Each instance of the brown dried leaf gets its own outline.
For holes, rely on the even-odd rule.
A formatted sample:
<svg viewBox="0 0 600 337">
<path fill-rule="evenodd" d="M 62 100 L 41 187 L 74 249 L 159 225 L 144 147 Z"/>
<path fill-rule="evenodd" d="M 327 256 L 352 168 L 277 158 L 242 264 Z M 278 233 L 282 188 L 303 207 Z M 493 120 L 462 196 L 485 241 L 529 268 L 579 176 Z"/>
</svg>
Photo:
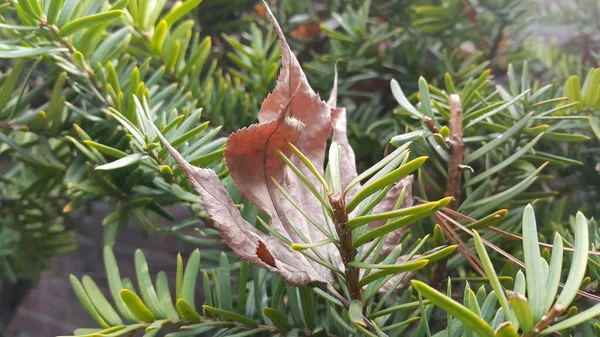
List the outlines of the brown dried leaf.
<svg viewBox="0 0 600 337">
<path fill-rule="evenodd" d="M 278 206 L 285 201 L 273 185 L 272 178 L 280 182 L 282 181 L 287 167 L 275 150 L 280 150 L 289 157 L 291 151 L 287 145 L 288 142 L 296 143 L 301 135 L 304 125 L 292 118 L 284 117 L 275 119 L 265 123 L 256 124 L 233 133 L 228 140 L 224 156 L 233 179 L 237 186 L 244 195 L 248 199 L 262 211 L 271 217 L 271 226 L 277 231 L 289 239 L 296 240 L 296 235 L 286 226 L 278 212 L 283 211 Z"/>
<path fill-rule="evenodd" d="M 265 6 L 267 16 L 271 19 L 280 39 L 283 61 L 276 88 L 266 99 L 259 114 L 259 123 L 238 131 L 228 139 L 224 156 L 232 178 L 244 196 L 270 217 L 270 229 L 292 242 L 302 242 L 302 235 L 312 242 L 326 239 L 325 235 L 313 227 L 274 186 L 273 179 L 279 183 L 308 213 L 321 223 L 325 223 L 321 204 L 299 180 L 280 158 L 278 150 L 289 157 L 291 152 L 287 144 L 292 143 L 312 161 L 321 172 L 327 141 L 331 132 L 330 108 L 314 93 L 270 10 Z M 280 274 L 291 284 L 300 285 L 314 281 L 329 282 L 333 280 L 332 272 L 319 264 L 308 260 L 303 254 L 293 251 L 285 244 L 258 231 L 241 217 L 214 174 L 210 175 L 211 181 L 207 180 L 206 171 L 192 167 L 179 156 L 178 161 L 200 194 L 206 211 L 210 214 L 228 245 L 235 253 L 251 262 Z M 326 260 L 337 261 L 337 252 L 332 245 L 317 248 L 319 252 Z M 313 185 L 318 186 L 318 182 L 299 160 L 292 156 L 292 161 L 312 179 Z M 211 195 L 220 191 L 225 194 L 216 198 Z M 170 149 L 171 154 L 176 156 L 174 149 Z M 220 203 L 220 209 L 214 206 Z"/>
<path fill-rule="evenodd" d="M 337 143 L 341 148 L 342 152 L 340 164 L 342 183 L 342 189 L 349 185 L 352 180 L 357 177 L 357 172 L 354 152 L 348 141 L 347 134 L 347 129 L 346 108 L 337 108 L 337 101 L 338 79 L 337 69 L 336 67 L 333 88 L 327 103 L 331 110 L 331 123 L 333 131 L 333 141 Z M 354 186 L 345 196 L 346 201 L 349 201 L 354 195 L 358 189 L 358 186 Z"/>
<path fill-rule="evenodd" d="M 285 243 L 258 230 L 241 216 L 214 171 L 193 167 L 161 136 L 162 142 L 188 177 L 200 195 L 204 209 L 210 215 L 228 246 L 240 257 L 261 267 L 279 274 L 291 285 L 304 285 L 313 281 L 331 283 L 334 279 L 332 271 L 288 247 L 289 242 L 304 243 L 304 239 L 310 243 L 321 241 L 328 238 L 310 223 L 276 188 L 274 180 L 316 221 L 327 227 L 322 205 L 279 156 L 278 150 L 287 156 L 318 189 L 321 185 L 318 180 L 302 162 L 293 155 L 287 144 L 292 143 L 312 162 L 322 176 L 327 142 L 333 130 L 333 140 L 342 147 L 341 169 L 343 188 L 357 176 L 354 153 L 348 142 L 346 131 L 346 109 L 336 107 L 337 95 L 337 74 L 329 103 L 323 102 L 310 86 L 296 58 L 292 53 L 280 28 L 270 9 L 265 5 L 265 15 L 270 18 L 279 37 L 283 61 L 276 87 L 273 92 L 266 98 L 258 115 L 259 123 L 233 133 L 227 141 L 224 156 L 233 180 L 244 196 L 270 217 L 269 230 L 284 238 Z M 408 191 L 403 208 L 411 205 L 410 185 L 413 179 L 405 179 L 392 188 L 374 212 L 383 212 L 393 209 L 402 187 L 407 186 Z M 316 247 L 316 253 L 307 250 L 306 254 L 317 254 L 332 265 L 343 269 L 339 252 L 333 244 Z M 401 232 L 389 234 L 389 244 L 397 242 Z M 351 197 L 357 186 L 346 194 L 347 198 Z"/>
<path fill-rule="evenodd" d="M 279 240 L 268 236 L 258 230 L 244 219 L 236 208 L 227 191 L 213 170 L 194 167 L 185 160 L 178 151 L 171 146 L 157 130 L 159 136 L 163 144 L 190 180 L 201 197 L 204 208 L 213 220 L 214 224 L 229 247 L 240 257 L 263 268 L 278 273 L 293 285 L 304 285 L 313 281 L 328 282 L 328 278 L 321 275 L 304 256 L 293 251 Z"/>
<path fill-rule="evenodd" d="M 301 139 L 297 145 L 298 149 L 303 153 L 314 163 L 323 163 L 327 141 L 331 133 L 331 124 L 330 109 L 311 88 L 297 59 L 292 52 L 276 19 L 269 8 L 265 6 L 267 15 L 271 21 L 279 38 L 282 56 L 282 65 L 276 86 L 273 92 L 267 96 L 262 105 L 261 110 L 258 115 L 259 122 L 263 122 L 277 118 L 283 112 L 283 108 L 289 105 L 287 116 L 295 118 L 302 122 L 306 125 Z"/>
</svg>

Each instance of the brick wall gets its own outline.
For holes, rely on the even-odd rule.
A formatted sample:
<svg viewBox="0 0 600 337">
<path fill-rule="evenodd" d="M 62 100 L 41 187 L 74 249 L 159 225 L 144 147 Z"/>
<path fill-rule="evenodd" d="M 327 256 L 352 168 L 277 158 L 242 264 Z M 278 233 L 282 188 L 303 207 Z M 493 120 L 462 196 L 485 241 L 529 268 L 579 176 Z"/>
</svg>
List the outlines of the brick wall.
<svg viewBox="0 0 600 337">
<path fill-rule="evenodd" d="M 86 274 L 91 276 L 111 301 L 106 282 L 102 253 L 102 227 L 101 222 L 106 213 L 106 204 L 95 204 L 91 213 L 80 215 L 83 230 L 78 236 L 79 250 L 56 260 L 54 270 L 45 272 L 36 288 L 30 292 L 13 321 L 11 327 L 17 337 L 52 337 L 60 335 L 72 335 L 75 328 L 98 326 L 81 307 L 70 286 L 69 274 L 73 274 L 80 278 Z M 122 277 L 129 277 L 135 284 L 134 259 L 135 248 L 141 248 L 145 252 L 153 278 L 159 270 L 163 270 L 169 274 L 170 280 L 174 280 L 176 256 L 178 252 L 189 252 L 194 248 L 179 241 L 168 235 L 156 235 L 148 237 L 137 227 L 131 226 L 120 231 L 115 251 Z M 187 210 L 181 209 L 172 210 L 177 218 L 184 218 L 188 216 Z"/>
</svg>

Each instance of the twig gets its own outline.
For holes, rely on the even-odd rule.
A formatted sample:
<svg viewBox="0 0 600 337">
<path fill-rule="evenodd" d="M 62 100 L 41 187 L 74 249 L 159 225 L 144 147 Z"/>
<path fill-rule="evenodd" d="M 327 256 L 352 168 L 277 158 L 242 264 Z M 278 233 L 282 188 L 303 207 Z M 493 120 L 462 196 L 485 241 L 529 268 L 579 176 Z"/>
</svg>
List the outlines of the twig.
<svg viewBox="0 0 600 337">
<path fill-rule="evenodd" d="M 462 106 L 458 95 L 452 94 L 450 97 L 450 118 L 449 122 L 450 134 L 447 141 L 449 148 L 448 177 L 445 195 L 453 198 L 448 207 L 454 209 L 458 208 L 461 196 L 461 171 L 460 166 L 463 162 L 464 150 L 462 116 Z M 460 238 L 447 223 L 436 214 L 436 217 L 439 222 L 444 233 L 450 240 L 459 245 L 459 249 L 475 269 L 481 272 L 472 256 L 468 255 L 470 252 L 468 248 Z M 441 284 L 447 274 L 446 271 L 446 261 L 444 259 L 433 264 L 431 274 L 432 284 L 437 286 Z"/>
<path fill-rule="evenodd" d="M 461 195 L 461 171 L 460 166 L 463 162 L 464 150 L 462 116 L 462 108 L 459 95 L 452 94 L 450 97 L 450 119 L 449 123 L 450 131 L 449 141 L 450 153 L 448 169 L 448 180 L 445 195 L 453 197 L 453 199 L 450 203 L 450 208 L 457 210 Z"/>
<path fill-rule="evenodd" d="M 435 124 L 434 120 L 432 118 L 425 116 L 423 120 L 423 121 L 425 125 L 431 132 L 435 133 L 439 133 L 439 130 Z"/>
<path fill-rule="evenodd" d="M 348 284 L 348 287 L 351 299 L 354 299 L 362 301 L 362 288 L 359 283 L 359 272 L 358 268 L 349 265 L 350 262 L 354 261 L 358 251 L 353 247 L 352 236 L 352 231 L 345 227 L 348 220 L 348 216 L 346 209 L 345 201 L 341 194 L 337 193 L 330 193 L 328 197 L 333 209 L 333 220 L 340 242 L 339 250 L 345 269 L 345 273 Z"/>
</svg>

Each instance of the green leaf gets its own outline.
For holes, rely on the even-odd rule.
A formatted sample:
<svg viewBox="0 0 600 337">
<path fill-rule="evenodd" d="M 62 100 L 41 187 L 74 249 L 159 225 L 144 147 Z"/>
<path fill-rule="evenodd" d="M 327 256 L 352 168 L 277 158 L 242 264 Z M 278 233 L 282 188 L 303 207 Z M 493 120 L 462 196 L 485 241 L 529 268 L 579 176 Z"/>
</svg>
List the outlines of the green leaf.
<svg viewBox="0 0 600 337">
<path fill-rule="evenodd" d="M 71 21 L 66 24 L 60 28 L 60 34 L 63 36 L 68 36 L 73 34 L 83 29 L 105 24 L 109 23 L 119 18 L 124 15 L 124 11 L 120 10 L 114 10 L 105 12 L 84 17 Z"/>
<path fill-rule="evenodd" d="M 145 322 L 151 323 L 156 319 L 152 312 L 148 308 L 142 301 L 137 294 L 132 291 L 128 289 L 122 289 L 120 292 L 120 296 L 126 304 L 129 309 L 135 316 L 139 320 Z"/>
<path fill-rule="evenodd" d="M 0 113 L 8 103 L 14 92 L 22 73 L 24 66 L 24 61 L 18 60 L 11 69 L 9 73 L 4 80 L 4 81 L 0 90 Z"/>
<path fill-rule="evenodd" d="M 397 102 L 401 105 L 400 106 L 419 119 L 423 120 L 424 116 L 409 102 L 402 90 L 398 82 L 393 78 L 390 83 L 392 93 Z"/>
<path fill-rule="evenodd" d="M 161 307 L 169 319 L 175 319 L 180 318 L 173 304 L 171 294 L 169 289 L 168 280 L 168 276 L 164 271 L 160 271 L 157 276 L 156 281 L 156 290 L 158 297 L 160 301 Z"/>
<path fill-rule="evenodd" d="M 329 303 L 340 307 L 344 307 L 344 304 L 339 300 L 328 293 L 316 287 L 315 286 L 312 290 L 320 297 L 322 298 Z"/>
<path fill-rule="evenodd" d="M 128 154 L 127 153 L 115 148 L 102 144 L 89 140 L 84 140 L 83 143 L 85 143 L 89 147 L 95 149 L 104 154 L 117 158 L 122 158 L 127 156 Z"/>
<path fill-rule="evenodd" d="M 39 0 L 22 0 L 21 3 L 25 2 L 29 2 L 35 13 L 37 17 L 41 17 L 43 14 L 43 9 L 41 5 Z"/>
<path fill-rule="evenodd" d="M 346 228 L 353 229 L 359 227 L 365 224 L 383 220 L 387 220 L 397 218 L 402 216 L 418 214 L 418 213 L 425 212 L 437 206 L 438 202 L 430 202 L 424 204 L 392 211 L 378 213 L 369 215 L 359 216 L 349 220 L 346 224 Z"/>
<path fill-rule="evenodd" d="M 247 291 L 248 273 L 249 266 L 248 261 L 242 260 L 241 263 L 239 275 L 238 280 L 238 288 L 239 286 L 238 295 L 238 299 L 237 303 L 238 307 L 238 312 L 244 314 L 247 301 L 248 293 Z"/>
<path fill-rule="evenodd" d="M 427 130 L 418 130 L 391 137 L 390 144 L 396 147 L 404 145 L 408 143 L 422 139 L 425 139 L 433 135 L 433 133 Z"/>
<path fill-rule="evenodd" d="M 74 291 L 82 306 L 99 325 L 105 328 L 109 328 L 110 326 L 101 316 L 97 310 L 92 303 L 89 297 L 84 288 L 78 279 L 74 275 L 70 275 L 70 279 L 71 285 Z"/>
<path fill-rule="evenodd" d="M 505 142 L 512 138 L 512 137 L 524 127 L 533 115 L 534 112 L 530 112 L 522 118 L 510 128 L 500 136 L 495 138 L 492 141 L 478 149 L 465 158 L 463 162 L 465 164 L 469 164 L 473 162 L 473 161 L 495 149 Z"/>
<path fill-rule="evenodd" d="M 218 299 L 219 307 L 226 310 L 232 310 L 231 283 L 231 268 L 226 254 L 223 251 L 220 256 L 219 265 L 217 269 L 217 276 L 218 282 L 216 285 L 216 298 Z"/>
<path fill-rule="evenodd" d="M 581 86 L 580 80 L 578 76 L 574 75 L 568 78 L 565 84 L 564 89 L 564 95 L 568 97 L 571 102 L 579 102 L 575 107 L 575 111 L 580 111 L 582 107 L 581 104 L 582 99 Z"/>
<path fill-rule="evenodd" d="M 563 133 L 551 132 L 546 132 L 545 134 L 544 132 L 542 139 L 546 140 L 550 140 L 560 142 L 585 142 L 589 140 L 590 139 L 588 136 L 580 134 Z"/>
<path fill-rule="evenodd" d="M 128 307 L 121 297 L 120 292 L 123 288 L 123 287 L 119 270 L 114 253 L 110 246 L 104 246 L 104 261 L 109 288 L 112 297 L 119 311 L 128 321 L 133 322 L 137 321 L 137 319 L 129 309 Z"/>
<path fill-rule="evenodd" d="M 506 217 L 508 213 L 508 209 L 501 209 L 487 216 L 467 225 L 467 228 L 475 230 L 495 225 L 501 221 Z"/>
<path fill-rule="evenodd" d="M 510 323 L 512 322 L 505 322 L 501 324 L 500 324 L 496 330 L 495 332 L 495 336 L 498 337 L 519 337 L 519 335 L 516 328 Z"/>
<path fill-rule="evenodd" d="M 514 292 L 509 295 L 509 301 L 514 311 L 514 315 L 515 315 L 523 332 L 527 333 L 531 332 L 534 326 L 534 319 L 527 299 L 522 295 Z"/>
<path fill-rule="evenodd" d="M 195 309 L 195 287 L 198 274 L 199 270 L 200 260 L 200 251 L 197 249 L 192 252 L 189 258 L 186 266 L 181 288 L 180 298 L 185 300 L 189 304 L 194 311 Z"/>
<path fill-rule="evenodd" d="M 501 192 L 491 196 L 468 204 L 465 209 L 476 209 L 469 215 L 472 217 L 478 217 L 481 213 L 485 214 L 492 209 L 497 207 L 512 199 L 521 193 L 537 180 L 538 174 L 549 164 L 546 162 L 520 182 L 517 184 Z"/>
<path fill-rule="evenodd" d="M 62 7 L 63 3 L 64 0 L 50 0 L 48 7 L 48 12 L 46 16 L 47 18 L 47 23 L 51 25 L 55 23 L 58 16 L 59 12 Z"/>
<path fill-rule="evenodd" d="M 205 122 L 200 125 L 189 131 L 188 131 L 174 140 L 170 142 L 173 147 L 179 146 L 188 140 L 198 135 L 206 129 L 209 124 L 209 122 Z M 167 154 L 167 150 L 164 146 L 159 152 L 159 157 L 163 158 L 162 157 Z"/>
<path fill-rule="evenodd" d="M 481 337 L 494 337 L 494 331 L 484 320 L 473 312 L 452 299 L 448 297 L 424 283 L 416 280 L 411 281 L 411 282 L 418 292 L 431 301 L 431 302 L 459 320 L 467 327 Z"/>
<path fill-rule="evenodd" d="M 148 157 L 148 155 L 141 153 L 135 153 L 119 159 L 115 161 L 96 167 L 96 170 L 113 170 L 125 167 L 136 163 Z"/>
<path fill-rule="evenodd" d="M 166 37 L 168 32 L 168 25 L 165 20 L 161 20 L 156 27 L 151 39 L 150 44 L 151 50 L 158 54 L 162 53 L 162 48 Z"/>
<path fill-rule="evenodd" d="M 210 54 L 212 43 L 211 37 L 209 36 L 204 38 L 200 44 L 195 49 L 183 68 L 178 75 L 178 80 L 182 80 L 184 77 L 186 75 L 195 68 L 198 69 L 202 69 L 204 65 Z"/>
<path fill-rule="evenodd" d="M 349 317 L 351 322 L 355 324 L 360 326 L 365 327 L 367 326 L 365 322 L 363 320 L 363 314 L 362 316 L 363 308 L 363 304 L 361 301 L 357 300 L 352 300 L 350 303 L 348 311 Z"/>
<path fill-rule="evenodd" d="M 176 6 L 168 13 L 162 18 L 167 24 L 169 28 L 176 22 L 189 12 L 202 3 L 203 0 L 188 0 L 178 6 Z"/>
<path fill-rule="evenodd" d="M 416 301 L 414 302 L 406 303 L 395 305 L 371 314 L 368 317 L 369 319 L 373 319 L 397 312 L 402 311 L 406 311 L 414 309 L 419 308 L 420 304 L 420 302 Z M 427 300 L 423 301 L 424 306 L 425 305 L 430 304 L 430 300 Z"/>
<path fill-rule="evenodd" d="M 598 139 L 600 140 L 600 123 L 596 117 L 594 116 L 590 116 L 589 123 L 592 130 Z"/>
<path fill-rule="evenodd" d="M 257 327 L 258 323 L 252 319 L 246 316 L 234 312 L 221 309 L 206 305 L 203 305 L 203 310 L 210 313 L 214 314 L 223 318 L 237 322 L 253 328 Z"/>
<path fill-rule="evenodd" d="M 159 320 L 155 321 L 151 324 L 145 329 L 146 334 L 142 337 L 147 337 L 148 333 L 153 332 L 158 332 L 162 326 L 169 323 L 169 320 L 167 319 L 161 319 L 163 320 Z M 155 334 L 152 334 L 151 337 L 155 336 Z"/>
<path fill-rule="evenodd" d="M 275 309 L 269 307 L 265 307 L 262 311 L 273 323 L 274 326 L 279 330 L 283 332 L 287 332 L 292 329 L 292 325 L 290 325 L 286 316 L 286 315 L 280 312 Z"/>
<path fill-rule="evenodd" d="M 103 336 L 101 337 L 108 336 L 112 337 L 115 336 L 119 336 L 122 334 L 126 334 L 127 332 L 131 332 L 141 328 L 143 328 L 143 324 L 133 324 L 128 326 L 120 325 L 112 327 L 105 329 L 75 329 L 74 334 L 78 337 L 94 337 Z M 66 336 L 57 336 L 60 337 L 68 337 Z"/>
<path fill-rule="evenodd" d="M 379 190 L 398 181 L 419 168 L 427 159 L 427 157 L 423 156 L 411 161 L 401 166 L 377 180 L 362 187 L 350 201 L 346 207 L 347 212 L 349 213 L 365 199 Z"/>
<path fill-rule="evenodd" d="M 176 278 L 176 297 L 177 299 L 182 298 L 183 283 L 184 273 L 184 264 L 183 259 L 180 253 L 177 256 Z"/>
<path fill-rule="evenodd" d="M 21 0 L 14 6 L 18 8 L 16 9 L 22 8 L 23 13 L 25 13 L 32 18 L 33 18 L 37 21 L 39 21 L 40 15 L 42 13 L 39 13 L 33 8 L 31 0 Z M 39 6 L 39 2 L 37 5 Z"/>
<path fill-rule="evenodd" d="M 600 90 L 597 89 L 600 87 L 600 68 L 595 68 L 597 69 L 592 70 L 592 76 L 590 80 L 589 85 L 585 91 L 585 95 L 583 101 L 584 108 L 589 109 L 594 109 L 600 97 Z"/>
<path fill-rule="evenodd" d="M 40 27 L 36 26 L 16 25 L 4 23 L 0 23 L 0 28 L 4 29 L 22 31 L 36 31 L 40 30 Z"/>
<path fill-rule="evenodd" d="M 529 203 L 525 208 L 522 221 L 523 248 L 527 286 L 527 293 L 534 321 L 539 321 L 542 316 L 547 313 L 543 312 L 546 293 L 545 289 L 538 285 L 545 284 L 548 276 L 544 271 L 540 262 L 541 258 L 539 246 L 536 221 L 534 211 L 532 206 Z"/>
<path fill-rule="evenodd" d="M 437 123 L 437 122 L 434 118 L 428 86 L 426 81 L 423 77 L 419 77 L 418 84 L 420 99 L 420 109 L 422 113 L 432 119 Z"/>
<path fill-rule="evenodd" d="M 409 142 L 402 145 L 387 156 L 374 165 L 369 168 L 352 180 L 344 190 L 344 194 L 351 190 L 352 187 L 359 183 L 363 180 L 379 172 L 400 157 L 404 157 L 406 155 L 406 151 L 412 143 Z"/>
<path fill-rule="evenodd" d="M 513 105 L 522 98 L 530 92 L 530 90 L 526 90 L 517 96 L 506 102 L 497 108 L 490 111 L 476 118 L 466 125 L 464 128 L 465 129 L 469 128 L 473 126 L 479 122 L 488 118 L 496 114 L 497 113 L 502 111 Z M 469 120 L 469 116 L 465 116 L 465 122 Z"/>
<path fill-rule="evenodd" d="M 547 313 L 550 309 L 555 300 L 556 296 L 559 286 L 562 269 L 563 259 L 563 245 L 562 238 L 557 232 L 554 237 L 551 259 L 550 258 L 549 270 L 546 283 L 545 290 L 545 302 L 543 311 Z"/>
<path fill-rule="evenodd" d="M 316 327 L 315 316 L 316 308 L 314 300 L 314 295 L 312 290 L 308 287 L 298 287 L 298 293 L 303 316 L 306 323 L 306 325 L 309 329 L 313 329 Z"/>
<path fill-rule="evenodd" d="M 177 310 L 180 316 L 184 319 L 194 321 L 200 321 L 201 319 L 200 315 L 198 314 L 189 302 L 182 298 L 179 298 L 176 303 Z"/>
<path fill-rule="evenodd" d="M 323 246 L 332 243 L 336 243 L 339 241 L 332 239 L 324 239 L 326 240 L 317 241 L 317 242 L 302 244 L 304 243 L 293 243 L 291 244 L 291 248 L 296 251 L 301 251 L 309 249 L 311 249 Z"/>
<path fill-rule="evenodd" d="M 578 212 L 576 216 L 575 225 L 575 235 L 574 252 L 570 270 L 566 281 L 562 291 L 555 305 L 561 305 L 566 309 L 571 303 L 575 297 L 585 275 L 586 267 L 587 267 L 589 243 L 588 222 L 583 213 Z"/>
<path fill-rule="evenodd" d="M 284 153 L 277 149 L 277 153 L 284 162 L 301 181 L 317 199 L 331 215 L 331 206 L 329 201 L 325 200 L 325 196 L 318 190 L 307 176 L 287 157 Z M 280 189 L 283 194 L 292 202 L 292 197 L 286 190 L 281 187 Z M 272 178 L 273 182 L 278 186 L 281 186 L 274 178 Z M 318 223 L 314 222 L 316 224 L 317 228 L 322 227 Z M 301 212 L 302 207 L 296 207 Z"/>
<path fill-rule="evenodd" d="M 90 64 L 93 66 L 99 63 L 103 64 L 114 57 L 118 57 L 128 46 L 131 40 L 131 33 L 129 27 L 125 27 L 115 32 L 111 33 L 109 37 L 104 40 L 98 45 L 90 58 Z M 120 90 L 120 85 L 117 78 L 117 81 L 112 81 L 111 85 L 117 94 Z"/>
<path fill-rule="evenodd" d="M 533 148 L 533 147 L 544 134 L 545 133 L 541 133 L 509 157 L 505 159 L 500 163 L 490 168 L 486 168 L 484 172 L 468 180 L 464 185 L 464 187 L 468 187 L 472 185 L 482 181 L 496 173 L 499 172 L 513 163 Z"/>
<path fill-rule="evenodd" d="M 370 269 L 379 269 L 382 270 L 368 275 L 360 280 L 360 285 L 364 286 L 380 279 L 388 275 L 396 275 L 405 272 L 417 270 L 422 268 L 428 264 L 430 260 L 424 259 L 418 259 L 420 260 L 411 261 L 403 263 L 391 265 L 381 265 L 377 268 L 372 268 L 376 266 L 374 266 L 369 264 L 355 263 L 353 265 L 359 268 Z"/>
<path fill-rule="evenodd" d="M 288 142 L 288 145 L 293 152 L 301 162 L 305 164 L 305 165 L 309 170 L 318 180 L 322 185 L 325 190 L 326 191 L 330 191 L 329 187 L 324 179 L 311 161 L 311 160 L 306 157 L 300 150 L 295 147 L 292 143 Z M 333 148 L 333 143 L 332 146 Z"/>
<path fill-rule="evenodd" d="M 121 319 L 97 286 L 95 282 L 89 276 L 85 275 L 82 279 L 82 283 L 85 290 L 94 306 L 110 326 L 122 325 L 123 323 Z"/>
<path fill-rule="evenodd" d="M 137 249 L 135 253 L 135 268 L 138 284 L 143 301 L 157 318 L 164 318 L 165 314 L 161 308 L 161 304 L 159 300 L 150 275 L 148 265 L 144 254 L 141 249 Z"/>
<path fill-rule="evenodd" d="M 0 53 L 0 59 L 10 59 L 27 58 L 36 57 L 42 55 L 48 55 L 55 54 L 68 51 L 68 49 L 61 47 L 51 47 L 36 47 L 32 48 L 20 47 L 16 47 L 15 49 L 3 50 Z"/>
<path fill-rule="evenodd" d="M 448 246 L 440 246 L 433 249 L 427 252 L 420 256 L 417 260 L 427 260 L 430 262 L 434 262 L 438 261 L 447 257 L 455 251 L 458 246 L 459 245 L 452 245 Z"/>
<path fill-rule="evenodd" d="M 512 316 L 510 309 L 509 303 L 505 295 L 504 290 L 496 273 L 493 265 L 491 261 L 483 243 L 477 231 L 473 230 L 473 234 L 475 246 L 477 253 L 480 259 L 484 270 L 487 276 L 499 302 L 503 310 L 504 316 L 512 320 Z"/>
<path fill-rule="evenodd" d="M 52 134 L 56 134 L 60 129 L 62 125 L 62 120 L 64 116 L 65 98 L 62 94 L 62 92 L 67 76 L 67 72 L 62 72 L 59 76 L 55 82 L 51 96 L 48 104 L 47 111 L 47 116 L 51 122 L 50 131 Z"/>
<path fill-rule="evenodd" d="M 425 212 L 425 211 L 418 214 L 413 214 L 409 215 L 397 220 L 387 223 L 384 225 L 371 230 L 356 239 L 353 243 L 354 247 L 358 247 L 378 237 L 382 236 L 398 229 L 402 227 L 407 226 L 419 220 L 423 219 L 427 217 L 431 214 L 437 209 L 444 207 L 452 200 L 452 196 L 441 200 L 432 205 L 430 209 Z"/>
</svg>

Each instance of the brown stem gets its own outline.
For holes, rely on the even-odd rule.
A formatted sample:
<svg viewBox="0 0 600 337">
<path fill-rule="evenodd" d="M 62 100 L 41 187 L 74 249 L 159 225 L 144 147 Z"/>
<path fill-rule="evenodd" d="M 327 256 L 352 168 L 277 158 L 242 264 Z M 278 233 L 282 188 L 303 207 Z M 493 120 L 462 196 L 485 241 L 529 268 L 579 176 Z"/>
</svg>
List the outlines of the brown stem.
<svg viewBox="0 0 600 337">
<path fill-rule="evenodd" d="M 448 181 L 445 196 L 451 196 L 453 199 L 450 204 L 450 208 L 457 210 L 461 195 L 461 171 L 460 166 L 463 162 L 464 150 L 462 116 L 462 108 L 459 95 L 450 95 L 450 119 L 449 124 L 450 132 L 449 141 L 450 153 L 448 169 Z"/>
<path fill-rule="evenodd" d="M 461 196 L 461 173 L 460 166 L 463 160 L 464 152 L 462 114 L 462 109 L 459 95 L 453 95 L 450 95 L 450 119 L 449 123 L 450 133 L 449 138 L 447 141 L 450 153 L 448 167 L 448 178 L 445 196 L 450 196 L 453 198 L 448 208 L 457 209 Z M 446 268 L 446 261 L 442 260 L 433 264 L 431 272 L 432 284 L 436 286 L 440 285 L 447 275 Z M 464 253 L 465 247 L 464 243 L 444 221 L 438 217 L 442 229 L 446 237 L 455 243 L 459 245 L 459 250 Z"/>
<path fill-rule="evenodd" d="M 555 321 L 557 317 L 565 311 L 566 307 L 558 303 L 557 302 L 550 310 L 547 315 L 544 315 L 539 322 L 535 325 L 533 330 L 528 333 L 524 333 L 520 336 L 525 337 L 534 337 L 538 335 L 540 331 L 544 330 L 546 328 Z"/>
<path fill-rule="evenodd" d="M 346 223 L 348 220 L 348 216 L 344 199 L 340 193 L 332 193 L 327 196 L 333 209 L 333 219 L 336 231 L 340 241 L 340 246 L 339 250 L 345 269 L 345 273 L 351 299 L 354 299 L 362 301 L 362 288 L 359 283 L 359 272 L 358 268 L 349 265 L 350 262 L 354 261 L 358 251 L 353 247 L 352 240 L 352 231 L 346 228 Z"/>
<path fill-rule="evenodd" d="M 439 130 L 435 124 L 433 119 L 429 117 L 425 116 L 423 120 L 423 121 L 425 125 L 430 131 L 434 133 L 438 133 L 439 131 Z"/>
</svg>

